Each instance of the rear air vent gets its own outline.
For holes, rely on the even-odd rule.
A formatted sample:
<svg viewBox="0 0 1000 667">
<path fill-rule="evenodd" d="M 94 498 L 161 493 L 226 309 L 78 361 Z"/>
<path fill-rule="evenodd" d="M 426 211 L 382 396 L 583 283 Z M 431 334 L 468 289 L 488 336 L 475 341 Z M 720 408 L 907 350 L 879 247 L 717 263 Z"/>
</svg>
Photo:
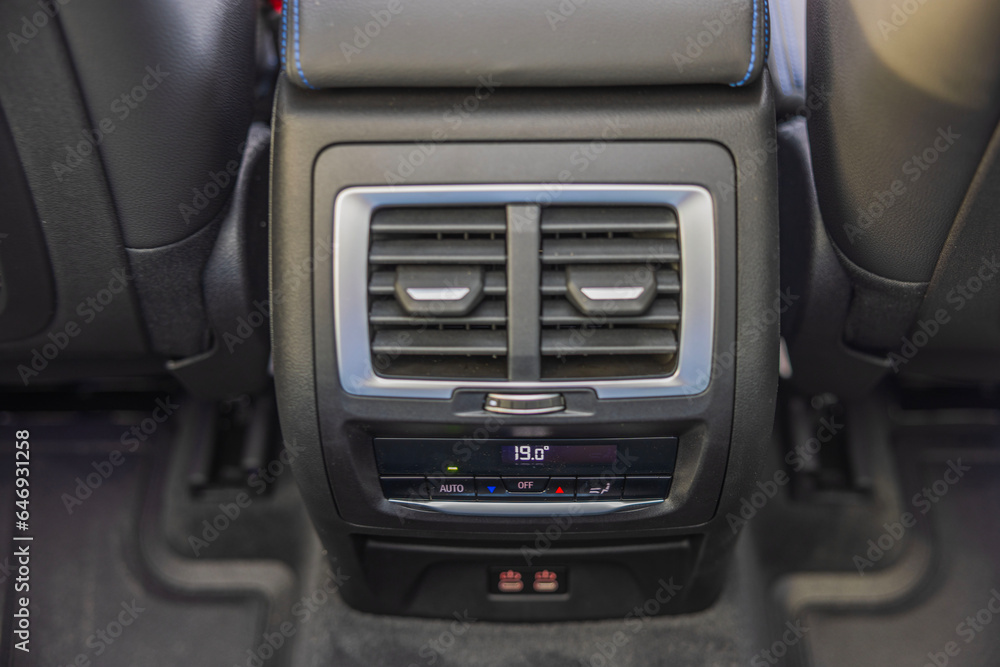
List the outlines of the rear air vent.
<svg viewBox="0 0 1000 667">
<path fill-rule="evenodd" d="M 503 379 L 507 376 L 506 247 L 506 213 L 504 207 L 379 208 L 372 215 L 368 265 L 369 323 L 372 362 L 375 372 L 382 376 L 451 379 Z"/>
<path fill-rule="evenodd" d="M 672 208 L 657 206 L 552 206 L 541 210 L 542 249 L 541 368 L 542 379 L 642 378 L 670 375 L 676 365 L 680 316 L 680 260 L 677 217 Z"/>
<path fill-rule="evenodd" d="M 693 395 L 705 391 L 711 380 L 717 300 L 717 227 L 720 223 L 709 190 L 693 185 L 563 184 L 555 194 L 550 186 L 508 184 L 372 186 L 347 188 L 334 200 L 334 257 L 333 304 L 336 361 L 342 387 L 354 396 L 449 399 L 459 390 L 532 393 L 588 388 L 601 399 Z"/>
</svg>

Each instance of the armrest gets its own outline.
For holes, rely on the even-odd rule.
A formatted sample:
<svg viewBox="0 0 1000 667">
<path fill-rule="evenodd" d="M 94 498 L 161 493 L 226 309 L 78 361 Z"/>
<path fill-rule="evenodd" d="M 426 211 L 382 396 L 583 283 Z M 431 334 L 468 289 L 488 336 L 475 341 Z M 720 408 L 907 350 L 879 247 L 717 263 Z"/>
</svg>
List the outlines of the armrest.
<svg viewBox="0 0 1000 667">
<path fill-rule="evenodd" d="M 753 81 L 763 69 L 768 43 L 767 0 L 488 0 L 285 0 L 282 41 L 285 70 L 292 81 L 305 88 L 400 86 L 545 86 L 715 84 L 744 85 Z"/>
</svg>

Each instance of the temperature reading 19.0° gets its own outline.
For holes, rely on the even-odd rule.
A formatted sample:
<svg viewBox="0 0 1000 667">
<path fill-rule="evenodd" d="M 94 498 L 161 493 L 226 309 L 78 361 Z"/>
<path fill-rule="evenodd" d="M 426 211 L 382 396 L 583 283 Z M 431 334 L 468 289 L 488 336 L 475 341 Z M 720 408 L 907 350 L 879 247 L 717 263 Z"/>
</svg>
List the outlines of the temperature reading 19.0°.
<svg viewBox="0 0 1000 667">
<path fill-rule="evenodd" d="M 520 466 L 559 466 L 563 465 L 596 466 L 598 472 L 605 466 L 615 462 L 617 454 L 617 444 L 585 445 L 546 445 L 539 443 L 500 445 L 501 464 Z"/>
<path fill-rule="evenodd" d="M 514 458 L 515 462 L 522 461 L 533 461 L 538 462 L 545 461 L 546 454 L 550 446 L 517 445 L 514 451 Z"/>
</svg>

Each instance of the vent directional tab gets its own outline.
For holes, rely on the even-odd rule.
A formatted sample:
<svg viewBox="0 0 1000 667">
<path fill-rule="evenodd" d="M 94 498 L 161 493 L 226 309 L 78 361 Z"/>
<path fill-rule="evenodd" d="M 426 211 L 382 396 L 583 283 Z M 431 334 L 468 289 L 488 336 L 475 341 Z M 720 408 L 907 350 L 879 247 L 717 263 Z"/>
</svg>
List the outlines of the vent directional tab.
<svg viewBox="0 0 1000 667">
<path fill-rule="evenodd" d="M 484 293 L 483 266 L 439 266 L 401 265 L 396 268 L 395 291 L 396 298 L 409 315 L 422 316 L 460 316 L 469 314 L 482 300 Z"/>
<path fill-rule="evenodd" d="M 566 268 L 567 291 L 570 302 L 583 314 L 594 316 L 635 316 L 644 314 L 653 303 L 656 297 L 656 277 L 653 271 L 632 265 L 589 265 L 579 266 L 571 265 Z"/>
</svg>

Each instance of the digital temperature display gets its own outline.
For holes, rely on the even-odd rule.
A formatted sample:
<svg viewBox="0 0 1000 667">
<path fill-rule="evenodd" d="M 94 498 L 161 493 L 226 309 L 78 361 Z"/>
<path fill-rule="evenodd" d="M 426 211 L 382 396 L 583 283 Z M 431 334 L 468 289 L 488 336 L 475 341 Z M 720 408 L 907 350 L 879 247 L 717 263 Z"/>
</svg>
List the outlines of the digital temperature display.
<svg viewBox="0 0 1000 667">
<path fill-rule="evenodd" d="M 669 475 L 674 471 L 678 441 L 675 436 L 638 438 L 590 438 L 568 439 L 542 438 L 495 438 L 482 441 L 460 438 L 374 438 L 374 444 L 379 473 L 383 475 L 439 475 L 472 476 L 534 475 L 601 476 L 609 472 L 615 475 Z"/>
<path fill-rule="evenodd" d="M 536 443 L 531 444 L 501 445 L 500 450 L 502 463 L 523 466 L 559 464 L 592 464 L 609 465 L 615 462 L 618 448 L 616 444 L 588 445 L 545 445 Z"/>
</svg>

